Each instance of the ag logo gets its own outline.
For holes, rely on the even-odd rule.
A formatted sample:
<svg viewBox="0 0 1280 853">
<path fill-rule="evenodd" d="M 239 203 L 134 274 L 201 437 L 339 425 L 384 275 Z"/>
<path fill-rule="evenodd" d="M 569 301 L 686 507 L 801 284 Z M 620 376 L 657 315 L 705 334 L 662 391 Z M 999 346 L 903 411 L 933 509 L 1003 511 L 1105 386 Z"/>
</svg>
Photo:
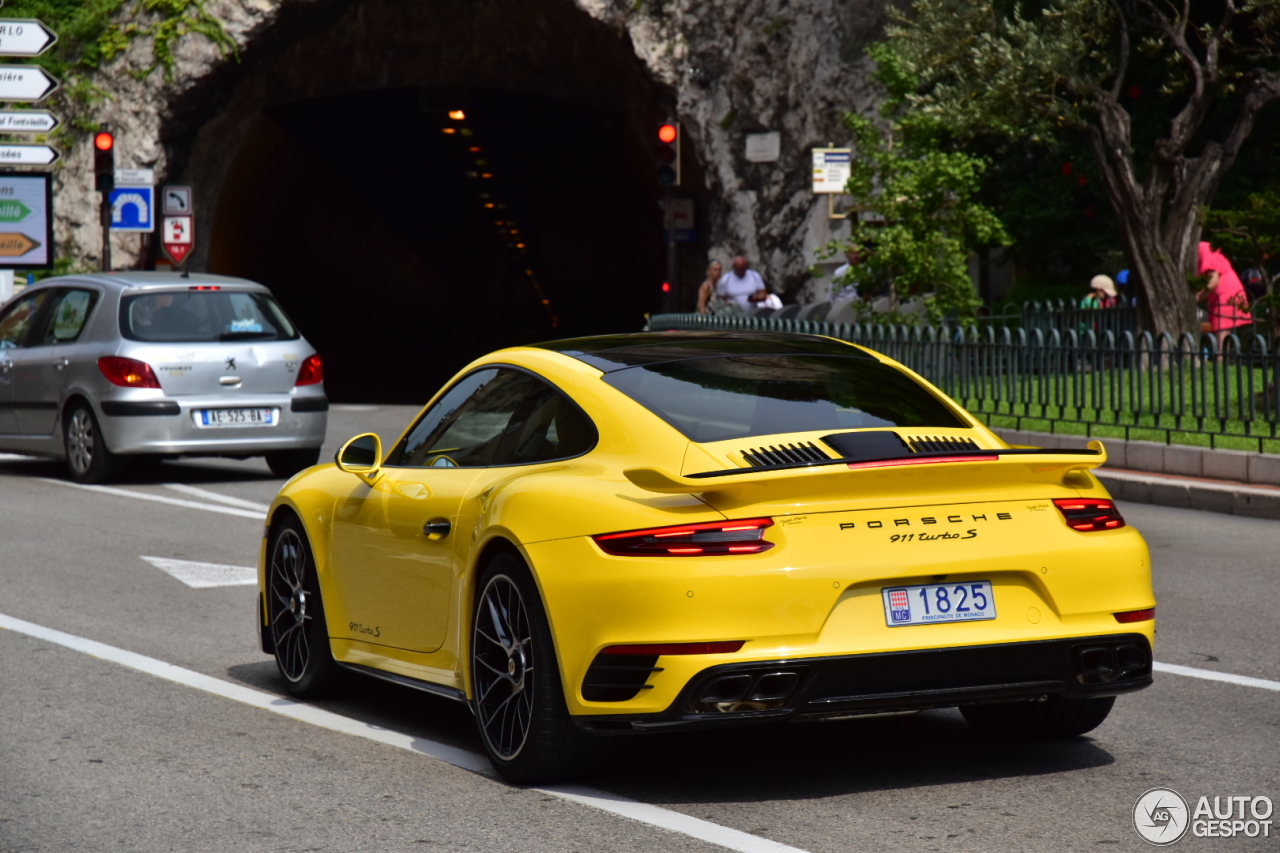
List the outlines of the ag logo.
<svg viewBox="0 0 1280 853">
<path fill-rule="evenodd" d="M 1156 846 L 1168 846 L 1180 840 L 1187 831 L 1190 824 L 1190 815 L 1186 801 L 1174 790 L 1166 788 L 1153 788 L 1144 793 L 1136 802 L 1133 813 L 1133 819 L 1135 827 L 1144 840 Z"/>
</svg>

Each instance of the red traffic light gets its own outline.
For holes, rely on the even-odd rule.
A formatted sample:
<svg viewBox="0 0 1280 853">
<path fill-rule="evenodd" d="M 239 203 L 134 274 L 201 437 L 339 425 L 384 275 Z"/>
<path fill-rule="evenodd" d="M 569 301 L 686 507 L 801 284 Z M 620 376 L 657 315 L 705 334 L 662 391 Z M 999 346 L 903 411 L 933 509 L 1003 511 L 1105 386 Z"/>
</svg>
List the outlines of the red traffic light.
<svg viewBox="0 0 1280 853">
<path fill-rule="evenodd" d="M 103 131 L 96 134 L 94 140 L 94 144 L 97 149 L 101 151 L 110 151 L 113 147 L 114 143 L 114 139 L 111 133 Z"/>
<path fill-rule="evenodd" d="M 664 124 L 659 128 L 658 137 L 661 142 L 667 144 L 673 143 L 677 139 L 678 131 L 674 125 L 670 124 Z"/>
</svg>

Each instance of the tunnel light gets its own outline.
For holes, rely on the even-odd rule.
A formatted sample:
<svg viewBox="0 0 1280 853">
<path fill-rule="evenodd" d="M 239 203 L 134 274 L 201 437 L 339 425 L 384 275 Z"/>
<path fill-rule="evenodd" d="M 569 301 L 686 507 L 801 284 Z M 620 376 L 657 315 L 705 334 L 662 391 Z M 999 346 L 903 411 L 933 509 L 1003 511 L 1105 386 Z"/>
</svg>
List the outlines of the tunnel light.
<svg viewBox="0 0 1280 853">
<path fill-rule="evenodd" d="M 448 116 L 450 119 L 458 121 L 465 120 L 466 116 L 464 110 L 452 110 L 448 112 Z"/>
<path fill-rule="evenodd" d="M 451 127 L 442 128 L 442 133 L 451 135 L 456 133 L 456 129 Z"/>
<path fill-rule="evenodd" d="M 490 202 L 486 202 L 483 207 L 491 209 L 495 207 L 494 203 Z"/>
<path fill-rule="evenodd" d="M 479 146 L 471 146 L 468 150 L 472 153 L 478 153 L 482 151 L 482 148 Z"/>
</svg>

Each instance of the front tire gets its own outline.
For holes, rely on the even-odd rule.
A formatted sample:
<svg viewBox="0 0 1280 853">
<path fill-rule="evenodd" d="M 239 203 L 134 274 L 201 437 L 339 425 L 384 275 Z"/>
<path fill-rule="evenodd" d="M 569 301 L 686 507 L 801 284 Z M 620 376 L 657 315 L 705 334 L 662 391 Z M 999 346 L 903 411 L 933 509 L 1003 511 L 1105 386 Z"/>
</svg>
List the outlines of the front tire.
<svg viewBox="0 0 1280 853">
<path fill-rule="evenodd" d="M 301 698 L 317 698 L 329 692 L 338 680 L 340 672 L 332 656 L 314 559 L 303 527 L 297 519 L 291 518 L 272 530 L 267 571 L 268 630 L 271 634 L 277 666 L 290 693 Z"/>
<path fill-rule="evenodd" d="M 64 438 L 64 448 L 69 474 L 74 481 L 86 484 L 100 484 L 115 478 L 123 467 L 121 460 L 107 448 L 103 435 L 93 411 L 86 403 L 81 402 L 73 405 L 66 413 L 63 426 Z"/>
<path fill-rule="evenodd" d="M 320 447 L 289 450 L 275 451 L 265 453 L 265 460 L 269 468 L 274 475 L 287 479 L 302 471 L 318 463 L 320 455 Z"/>
<path fill-rule="evenodd" d="M 505 553 L 489 562 L 479 577 L 472 624 L 471 679 L 474 693 L 473 708 L 483 744 L 496 771 L 508 781 L 519 784 L 552 782 L 573 775 L 580 763 L 584 737 L 569 718 L 549 626 L 534 580 L 521 558 Z"/>
<path fill-rule="evenodd" d="M 1115 702 L 1115 697 L 1070 699 L 1060 696 L 1049 696 L 1042 702 L 1018 702 L 963 706 L 959 709 L 966 720 L 979 734 L 992 739 L 1021 741 L 1063 739 L 1079 736 L 1096 728 L 1107 718 Z"/>
</svg>

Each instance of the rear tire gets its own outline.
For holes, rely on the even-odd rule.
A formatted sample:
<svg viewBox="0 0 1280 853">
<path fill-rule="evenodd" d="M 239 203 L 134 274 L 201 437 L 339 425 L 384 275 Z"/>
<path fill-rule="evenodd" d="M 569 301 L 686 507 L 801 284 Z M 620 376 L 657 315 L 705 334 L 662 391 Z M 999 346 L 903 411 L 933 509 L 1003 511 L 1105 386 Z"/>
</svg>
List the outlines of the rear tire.
<svg viewBox="0 0 1280 853">
<path fill-rule="evenodd" d="M 1115 697 L 1071 699 L 1060 696 L 1050 696 L 1039 702 L 1018 702 L 963 706 L 959 709 L 968 723 L 980 734 L 987 738 L 1003 740 L 1039 740 L 1064 739 L 1078 736 L 1097 728 L 1108 716 L 1115 702 Z"/>
<path fill-rule="evenodd" d="M 63 423 L 64 447 L 69 474 L 74 481 L 86 484 L 98 484 L 107 482 L 117 477 L 123 467 L 122 460 L 108 449 L 98 422 L 92 410 L 86 403 L 79 402 L 72 405 L 65 414 Z"/>
<path fill-rule="evenodd" d="M 313 555 L 303 525 L 295 518 L 291 518 L 274 527 L 269 541 L 267 575 L 267 599 L 268 623 L 265 629 L 270 632 L 276 663 L 290 693 L 301 698 L 316 698 L 326 695 L 339 681 L 341 671 L 333 659 Z"/>
<path fill-rule="evenodd" d="M 279 477 L 288 479 L 303 470 L 317 464 L 320 456 L 320 447 L 291 450 L 273 451 L 265 454 L 265 460 L 272 473 Z"/>
<path fill-rule="evenodd" d="M 533 577 L 520 557 L 504 553 L 490 561 L 479 577 L 472 624 L 471 681 L 474 694 L 473 707 L 481 738 L 492 765 L 505 780 L 521 784 L 561 781 L 575 773 L 582 761 L 585 737 L 572 722 L 567 710 L 550 628 Z"/>
</svg>

